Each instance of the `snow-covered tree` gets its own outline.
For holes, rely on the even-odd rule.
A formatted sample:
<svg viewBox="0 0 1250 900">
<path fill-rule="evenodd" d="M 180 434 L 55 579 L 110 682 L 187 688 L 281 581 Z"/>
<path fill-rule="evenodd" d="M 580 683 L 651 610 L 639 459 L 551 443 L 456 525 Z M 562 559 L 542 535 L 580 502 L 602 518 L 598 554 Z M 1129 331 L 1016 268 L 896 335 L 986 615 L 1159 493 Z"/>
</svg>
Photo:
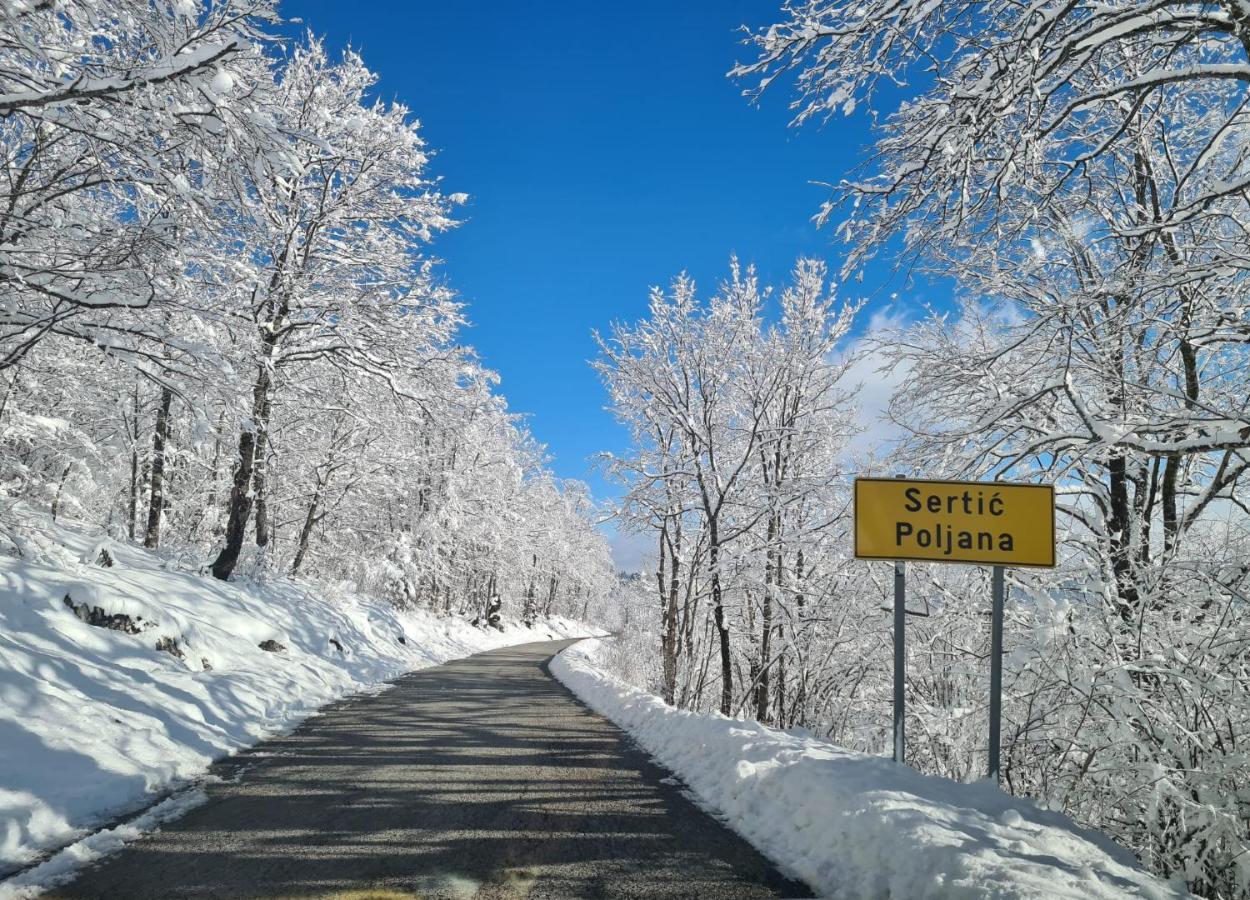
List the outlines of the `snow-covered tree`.
<svg viewBox="0 0 1250 900">
<path fill-rule="evenodd" d="M 311 367 L 351 370 L 351 379 L 378 382 L 381 388 L 420 402 L 425 373 L 442 355 L 461 318 L 449 292 L 439 287 L 419 253 L 434 233 L 452 225 L 447 213 L 451 200 L 438 192 L 426 173 L 428 156 L 405 107 L 367 101 L 366 96 L 376 79 L 354 52 L 332 63 L 321 44 L 312 40 L 292 53 L 277 84 L 272 115 L 286 142 L 243 178 L 229 213 L 235 217 L 221 237 L 227 243 L 245 248 L 244 277 L 231 266 L 232 290 L 243 292 L 238 305 L 245 310 L 247 366 L 254 372 L 249 416 L 241 426 L 223 548 L 211 566 L 216 577 L 227 578 L 237 562 L 254 506 L 259 544 L 268 542 L 265 508 L 268 422 L 280 393 L 304 382 Z"/>
<path fill-rule="evenodd" d="M 206 5 L 196 0 L 169 3 L 119 0 L 106 5 L 92 2 L 8 4 L 0 15 L 0 138 L 5 176 L 0 182 L 0 280 L 6 297 L 0 307 L 0 370 L 10 368 L 47 335 L 56 334 L 107 347 L 139 350 L 163 339 L 160 324 L 141 314 L 181 302 L 178 243 L 188 222 L 204 210 L 191 186 L 195 171 L 213 173 L 235 129 L 256 130 L 251 120 L 230 111 L 232 101 L 246 106 L 247 80 L 268 68 L 257 50 L 261 27 L 273 17 L 271 0 L 222 0 Z"/>
<path fill-rule="evenodd" d="M 669 701 L 698 707 L 713 684 L 718 690 L 717 708 L 729 715 L 749 705 L 763 721 L 783 721 L 793 714 L 794 695 L 786 693 L 804 651 L 795 648 L 812 637 L 804 618 L 826 598 L 815 586 L 826 559 L 812 552 L 836 512 L 837 457 L 850 431 L 850 396 L 841 383 L 847 366 L 834 353 L 853 322 L 854 306 L 838 306 L 827 291 L 824 265 L 800 260 L 790 284 L 776 297 L 760 286 L 754 272 L 733 265 L 730 277 L 709 301 L 701 301 L 690 278 L 678 277 L 671 292 L 653 291 L 648 318 L 634 325 L 616 325 L 601 343 L 603 354 L 597 366 L 609 388 L 614 410 L 634 437 L 632 452 L 609 461 L 611 472 L 629 488 L 618 514 L 624 527 L 657 534 L 655 583 L 660 609 L 661 694 Z M 710 675 L 702 636 L 709 625 L 714 637 L 716 669 Z M 766 324 L 770 301 L 779 306 L 779 322 Z"/>
<path fill-rule="evenodd" d="M 37 557 L 46 552 L 19 525 L 26 507 L 104 527 L 116 538 L 140 541 L 176 563 L 198 569 L 210 558 L 218 577 L 265 577 L 274 572 L 384 595 L 396 603 L 486 619 L 487 610 L 519 618 L 602 611 L 613 582 L 609 553 L 584 486 L 554 479 L 543 451 L 495 391 L 497 380 L 457 339 L 463 311 L 426 254 L 461 196 L 443 194 L 430 172 L 429 153 L 406 107 L 372 100 L 376 79 L 355 52 L 332 60 L 316 39 L 281 46 L 261 32 L 273 11 L 265 2 L 8 4 L 0 13 L 0 145 L 6 155 L 0 220 L 0 485 L 0 550 Z"/>
<path fill-rule="evenodd" d="M 956 310 L 883 338 L 876 351 L 908 373 L 891 409 L 908 435 L 898 460 L 932 474 L 1049 479 L 1059 485 L 1065 554 L 1058 574 L 1015 578 L 1024 640 L 1010 656 L 1017 667 L 1009 708 L 1011 789 L 1038 794 L 1125 839 L 1156 871 L 1182 875 L 1196 892 L 1213 897 L 1244 896 L 1250 888 L 1245 837 L 1250 810 L 1238 786 L 1249 774 L 1235 749 L 1250 735 L 1247 681 L 1245 472 L 1250 462 L 1250 424 L 1245 405 L 1248 166 L 1244 130 L 1250 75 L 1250 19 L 1241 3 L 848 3 L 815 0 L 784 6 L 784 21 L 752 36 L 759 58 L 734 70 L 764 92 L 788 71 L 797 81 L 796 124 L 870 106 L 879 126 L 877 145 L 860 173 L 839 183 L 818 218 L 835 223 L 849 247 L 848 270 L 896 246 L 915 269 L 954 278 L 962 297 Z M 964 640 L 950 621 L 943 640 L 952 647 Z"/>
</svg>

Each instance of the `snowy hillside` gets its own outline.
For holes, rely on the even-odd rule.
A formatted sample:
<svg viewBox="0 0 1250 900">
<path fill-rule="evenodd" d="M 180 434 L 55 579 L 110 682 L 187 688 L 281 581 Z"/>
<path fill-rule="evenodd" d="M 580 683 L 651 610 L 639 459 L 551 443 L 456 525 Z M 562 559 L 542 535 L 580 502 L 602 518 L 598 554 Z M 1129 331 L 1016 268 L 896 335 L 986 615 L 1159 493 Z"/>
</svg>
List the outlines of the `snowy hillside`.
<svg viewBox="0 0 1250 900">
<path fill-rule="evenodd" d="M 678 774 L 702 806 L 720 817 L 786 871 L 828 897 L 963 898 L 1181 898 L 1188 894 L 1142 871 L 1130 853 L 1098 833 L 1076 827 L 1067 817 L 1005 794 L 990 783 L 962 784 L 922 774 L 883 758 L 851 752 L 800 733 L 777 731 L 756 723 L 678 710 L 600 670 L 594 657 L 603 643 L 591 640 L 571 647 L 552 662 L 551 671 L 587 704 L 629 732 L 658 761 Z"/>
<path fill-rule="evenodd" d="M 325 703 L 406 672 L 497 646 L 581 633 L 586 629 L 561 619 L 532 629 L 513 623 L 502 632 L 420 612 L 400 613 L 389 605 L 352 596 L 325 598 L 308 587 L 278 579 L 261 584 L 231 584 L 179 570 L 140 549 L 100 539 L 68 525 L 25 528 L 23 539 L 42 565 L 0 555 L 0 842 L 0 877 L 23 867 L 123 813 L 140 808 L 176 786 L 201 774 L 212 761 L 293 725 Z M 87 624 L 93 607 L 103 612 L 135 633 Z M 102 549 L 113 565 L 102 564 Z"/>
</svg>

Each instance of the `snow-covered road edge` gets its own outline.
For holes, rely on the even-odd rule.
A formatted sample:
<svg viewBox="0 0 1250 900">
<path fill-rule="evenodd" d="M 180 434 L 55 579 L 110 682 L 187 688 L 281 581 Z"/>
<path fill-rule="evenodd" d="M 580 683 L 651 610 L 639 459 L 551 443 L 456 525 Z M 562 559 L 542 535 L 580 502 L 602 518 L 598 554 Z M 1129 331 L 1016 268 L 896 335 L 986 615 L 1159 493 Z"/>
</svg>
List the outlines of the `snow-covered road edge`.
<svg viewBox="0 0 1250 900">
<path fill-rule="evenodd" d="M 101 810 L 100 815 L 112 818 L 106 822 L 91 814 L 79 826 L 66 828 L 62 833 L 76 837 L 61 846 L 35 847 L 30 863 L 0 879 L 0 900 L 27 900 L 72 880 L 81 868 L 122 849 L 125 845 L 198 807 L 208 799 L 204 788 L 218 780 L 207 771 L 209 763 L 201 771 L 166 784 L 158 781 L 153 793 L 144 793 L 122 807 L 122 811 Z M 230 749 L 225 757 L 269 738 L 291 731 L 325 707 L 354 695 L 383 691 L 393 678 L 499 647 L 594 633 L 598 630 L 561 618 L 527 628 L 516 623 L 507 623 L 502 631 L 486 631 L 449 619 L 445 629 L 462 640 L 459 654 L 447 655 L 445 644 L 439 657 L 410 666 L 377 681 L 355 683 L 355 689 L 328 696 L 319 706 L 293 709 L 280 724 L 270 721 L 268 733 Z M 0 819 L 0 825 L 13 826 Z"/>
<path fill-rule="evenodd" d="M 100 537 L 98 530 L 63 522 L 53 524 L 44 516 L 26 521 L 24 535 L 40 548 L 24 560 L 0 554 L 0 898 L 30 895 L 31 876 L 51 876 L 144 830 L 150 816 L 203 783 L 210 764 L 271 736 L 288 732 L 324 706 L 351 694 L 377 691 L 399 675 L 502 646 L 596 633 L 582 624 L 558 618 L 528 626 L 506 620 L 499 630 L 421 609 L 400 610 L 385 601 L 357 595 L 344 585 L 328 592 L 313 584 L 280 578 L 224 583 L 184 568 L 166 556 Z M 85 620 L 93 607 L 112 619 L 128 616 L 121 631 Z"/>
<path fill-rule="evenodd" d="M 91 833 L 56 852 L 43 861 L 0 883 L 0 900 L 27 900 L 72 880 L 81 868 L 121 849 L 128 843 L 177 819 L 208 800 L 204 786 L 196 784 L 176 792 L 123 822 Z"/>
<path fill-rule="evenodd" d="M 1188 893 L 1143 871 L 1129 852 L 1101 834 L 1077 827 L 1065 816 L 1009 796 L 987 782 L 966 785 L 924 775 L 886 759 L 850 752 L 818 739 L 716 715 L 701 715 L 669 707 L 659 698 L 624 683 L 596 667 L 596 655 L 603 642 L 589 639 L 573 646 L 550 662 L 551 673 L 590 707 L 619 725 L 660 763 L 680 777 L 703 806 L 713 812 L 792 877 L 804 880 L 823 896 L 842 898 L 1116 898 L 1181 898 Z"/>
<path fill-rule="evenodd" d="M 164 785 L 158 781 L 156 792 L 140 795 L 106 823 L 91 815 L 80 825 L 61 832 L 76 837 L 62 846 L 37 848 L 30 863 L 0 880 L 0 900 L 27 900 L 72 880 L 81 868 L 119 850 L 129 843 L 196 808 L 208 799 L 205 788 L 219 779 L 209 774 L 205 763 L 204 770 Z M 448 654 L 449 644 L 440 647 L 441 653 L 376 681 L 356 682 L 355 689 L 328 696 L 322 704 L 313 707 L 293 708 L 280 724 L 270 721 L 267 734 L 229 749 L 226 757 L 261 741 L 291 731 L 325 707 L 354 695 L 384 691 L 391 679 L 495 648 L 593 633 L 598 630 L 571 621 L 557 618 L 530 628 L 508 622 L 502 631 L 485 631 L 452 619 L 446 620 L 445 631 L 460 643 L 450 645 L 461 652 Z"/>
</svg>

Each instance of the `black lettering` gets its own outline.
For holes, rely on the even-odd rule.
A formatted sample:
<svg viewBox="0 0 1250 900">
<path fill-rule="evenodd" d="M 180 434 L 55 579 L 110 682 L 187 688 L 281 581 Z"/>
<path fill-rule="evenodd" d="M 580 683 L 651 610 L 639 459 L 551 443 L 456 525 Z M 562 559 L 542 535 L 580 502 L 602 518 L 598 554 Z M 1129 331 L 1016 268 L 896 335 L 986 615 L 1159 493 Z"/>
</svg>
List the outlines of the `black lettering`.
<svg viewBox="0 0 1250 900">
<path fill-rule="evenodd" d="M 1003 552 L 1011 552 L 1013 549 L 1013 539 L 1011 533 L 1004 533 L 1000 535 L 999 544 L 999 550 Z"/>
<path fill-rule="evenodd" d="M 971 496 L 969 492 L 965 491 L 962 496 L 964 510 L 965 514 L 972 514 L 971 500 Z"/>
<path fill-rule="evenodd" d="M 916 540 L 917 544 L 921 547 L 929 547 L 932 541 L 932 535 L 927 529 L 922 529 L 917 533 Z"/>
<path fill-rule="evenodd" d="M 989 511 L 991 515 L 998 516 L 1003 514 L 1003 501 L 997 492 L 995 493 L 989 502 Z"/>
<path fill-rule="evenodd" d="M 905 503 L 905 509 L 912 512 L 919 512 L 922 508 L 920 497 L 920 489 L 913 487 L 909 487 L 904 492 L 908 502 Z"/>
<path fill-rule="evenodd" d="M 977 550 L 994 550 L 993 536 L 988 532 L 977 532 Z"/>
<path fill-rule="evenodd" d="M 913 527 L 910 523 L 904 522 L 896 522 L 896 546 L 902 546 L 904 537 L 911 535 L 913 531 Z"/>
<path fill-rule="evenodd" d="M 973 549 L 972 536 L 970 532 L 964 531 L 959 532 L 958 545 L 961 550 L 969 550 Z"/>
<path fill-rule="evenodd" d="M 934 493 L 927 498 L 927 510 L 932 513 L 937 513 L 941 512 L 942 504 L 942 498 Z"/>
</svg>

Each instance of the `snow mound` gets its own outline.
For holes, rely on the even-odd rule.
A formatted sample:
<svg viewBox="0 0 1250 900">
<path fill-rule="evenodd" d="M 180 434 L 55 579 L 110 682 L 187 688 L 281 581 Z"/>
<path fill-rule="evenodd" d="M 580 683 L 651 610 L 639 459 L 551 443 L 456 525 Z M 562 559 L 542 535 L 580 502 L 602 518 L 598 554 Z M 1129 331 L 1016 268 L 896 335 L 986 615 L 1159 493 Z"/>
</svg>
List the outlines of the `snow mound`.
<svg viewBox="0 0 1250 900">
<path fill-rule="evenodd" d="M 554 659 L 550 671 L 592 708 L 621 726 L 655 759 L 681 777 L 704 807 L 721 818 L 792 877 L 803 879 L 823 896 L 839 898 L 1073 898 L 1181 898 L 1188 893 L 1144 872 L 1131 854 L 1100 833 L 1079 828 L 1064 816 L 1006 794 L 989 782 L 963 784 L 925 775 L 886 759 L 848 751 L 807 735 L 771 729 L 756 723 L 678 710 L 598 669 L 594 659 L 603 642 L 586 640 Z"/>
<path fill-rule="evenodd" d="M 585 626 L 559 619 L 531 628 L 507 623 L 502 632 L 421 611 L 401 612 L 386 603 L 352 596 L 329 601 L 307 586 L 276 578 L 265 583 L 228 583 L 177 569 L 155 555 L 117 541 L 106 544 L 112 566 L 99 565 L 99 534 L 45 521 L 23 523 L 24 537 L 56 552 L 39 554 L 43 565 L 0 554 L 0 879 L 40 861 L 201 776 L 211 762 L 290 728 L 325 704 L 341 696 L 373 688 L 401 674 L 499 646 L 589 633 Z M 132 617 L 138 634 L 89 625 L 64 600 Z M 135 829 L 93 838 L 57 860 L 90 857 Z M 156 648 L 174 639 L 182 657 Z M 281 652 L 268 652 L 259 646 L 270 640 L 283 646 Z"/>
<path fill-rule="evenodd" d="M 177 818 L 208 800 L 204 788 L 196 786 L 175 794 L 154 805 L 131 821 L 92 833 L 66 847 L 45 861 L 0 884 L 0 900 L 24 900 L 38 896 L 46 890 L 72 879 L 80 868 L 122 848 L 125 844 Z"/>
</svg>

